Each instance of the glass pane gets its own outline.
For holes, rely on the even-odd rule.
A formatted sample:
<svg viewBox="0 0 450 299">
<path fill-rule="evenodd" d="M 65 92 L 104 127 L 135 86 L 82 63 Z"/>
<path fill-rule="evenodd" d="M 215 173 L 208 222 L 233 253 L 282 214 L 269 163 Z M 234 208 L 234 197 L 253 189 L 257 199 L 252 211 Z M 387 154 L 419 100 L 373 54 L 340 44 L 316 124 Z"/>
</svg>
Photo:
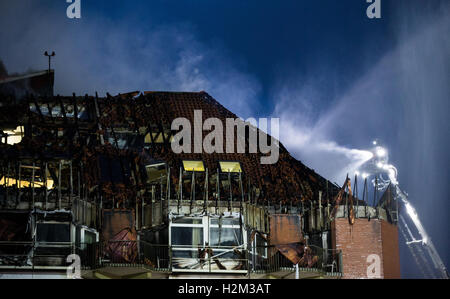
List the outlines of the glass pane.
<svg viewBox="0 0 450 299">
<path fill-rule="evenodd" d="M 221 221 L 221 225 L 234 225 L 239 226 L 239 218 L 222 218 Z M 211 225 L 219 225 L 219 218 L 212 218 L 211 221 Z"/>
<path fill-rule="evenodd" d="M 242 236 L 240 229 L 230 228 L 210 228 L 210 245 L 213 246 L 235 246 L 239 245 L 243 243 Z"/>
<path fill-rule="evenodd" d="M 204 172 L 205 170 L 204 165 L 202 161 L 192 161 L 184 160 L 183 162 L 183 166 L 185 171 L 189 171 Z"/>
<path fill-rule="evenodd" d="M 69 224 L 38 223 L 37 225 L 36 240 L 42 242 L 70 242 L 70 228 Z"/>
<path fill-rule="evenodd" d="M 220 164 L 221 172 L 226 173 L 230 172 L 231 173 L 237 173 L 242 172 L 241 167 L 239 162 L 221 161 L 218 163 Z"/>
<path fill-rule="evenodd" d="M 203 228 L 178 227 L 172 227 L 171 234 L 171 239 L 172 245 L 190 245 L 194 246 L 203 245 Z"/>
<path fill-rule="evenodd" d="M 93 233 L 88 231 L 85 231 L 84 239 L 84 243 L 91 244 L 96 242 L 96 234 Z"/>
</svg>

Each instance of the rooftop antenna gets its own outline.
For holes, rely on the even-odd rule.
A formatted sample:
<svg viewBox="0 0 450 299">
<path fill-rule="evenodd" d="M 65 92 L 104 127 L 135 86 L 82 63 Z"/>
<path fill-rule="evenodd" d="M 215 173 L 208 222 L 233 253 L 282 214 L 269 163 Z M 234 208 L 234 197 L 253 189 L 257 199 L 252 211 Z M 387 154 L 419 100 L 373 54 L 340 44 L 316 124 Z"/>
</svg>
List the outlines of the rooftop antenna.
<svg viewBox="0 0 450 299">
<path fill-rule="evenodd" d="M 53 51 L 52 50 L 52 54 L 48 54 L 48 53 L 49 52 L 45 51 L 44 55 L 48 57 L 48 71 L 50 74 L 51 66 L 51 57 L 55 56 L 55 52 Z"/>
</svg>

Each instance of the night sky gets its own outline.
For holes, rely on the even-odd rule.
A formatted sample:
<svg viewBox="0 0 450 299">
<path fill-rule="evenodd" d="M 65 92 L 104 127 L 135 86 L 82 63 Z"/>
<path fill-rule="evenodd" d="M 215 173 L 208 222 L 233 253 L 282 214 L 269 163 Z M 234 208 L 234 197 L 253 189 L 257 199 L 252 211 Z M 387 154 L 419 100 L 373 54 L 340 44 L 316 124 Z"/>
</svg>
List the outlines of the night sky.
<svg viewBox="0 0 450 299">
<path fill-rule="evenodd" d="M 37 0 L 0 1 L 0 56 L 10 73 L 46 69 L 47 63 L 44 50 L 57 52 L 52 64 L 56 71 L 55 92 L 63 95 L 126 92 L 136 90 L 206 91 L 240 117 L 280 117 L 281 141 L 296 158 L 331 180 L 343 184 L 346 172 L 354 172 L 359 149 L 368 149 L 373 139 L 378 138 L 389 150 L 390 162 L 398 168 L 400 186 L 407 192 L 448 269 L 450 265 L 449 240 L 449 163 L 450 29 L 450 1 L 428 0 L 381 0 L 381 19 L 369 19 L 366 15 L 366 0 L 310 0 L 306 1 L 232 0 L 157 0 L 145 1 L 81 0 L 81 19 L 67 19 L 65 0 L 38 1 Z M 402 277 L 421 277 L 405 246 L 401 245 Z"/>
</svg>

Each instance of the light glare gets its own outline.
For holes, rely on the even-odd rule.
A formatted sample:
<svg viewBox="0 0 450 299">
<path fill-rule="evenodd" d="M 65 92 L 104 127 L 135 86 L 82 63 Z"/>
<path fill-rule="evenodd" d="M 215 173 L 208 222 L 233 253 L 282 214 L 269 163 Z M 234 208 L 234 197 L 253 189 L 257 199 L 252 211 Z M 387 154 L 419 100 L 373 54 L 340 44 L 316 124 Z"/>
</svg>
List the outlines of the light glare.
<svg viewBox="0 0 450 299">
<path fill-rule="evenodd" d="M 378 157 L 382 157 L 386 156 L 386 150 L 384 148 L 380 147 L 378 147 L 376 153 Z"/>
</svg>

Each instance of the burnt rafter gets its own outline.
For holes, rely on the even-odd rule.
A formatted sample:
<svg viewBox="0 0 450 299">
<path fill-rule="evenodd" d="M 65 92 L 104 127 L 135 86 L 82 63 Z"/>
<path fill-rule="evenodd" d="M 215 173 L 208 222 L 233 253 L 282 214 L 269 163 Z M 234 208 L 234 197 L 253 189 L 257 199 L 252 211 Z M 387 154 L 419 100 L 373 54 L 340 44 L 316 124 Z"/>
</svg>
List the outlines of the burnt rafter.
<svg viewBox="0 0 450 299">
<path fill-rule="evenodd" d="M 171 169 L 171 182 L 178 183 L 178 170 L 182 160 L 203 160 L 211 178 L 221 161 L 240 161 L 243 172 L 242 181 L 246 182 L 242 187 L 234 183 L 232 192 L 240 188 L 247 192 L 247 182 L 252 186 L 252 200 L 270 205 L 276 204 L 287 205 L 297 204 L 305 200 L 317 200 L 317 191 L 321 190 L 331 195 L 338 193 L 338 188 L 292 157 L 280 143 L 279 161 L 273 165 L 260 165 L 261 153 L 191 153 L 173 154 L 170 141 L 174 133 L 170 128 L 170 124 L 175 118 L 184 117 L 193 122 L 194 110 L 202 110 L 203 118 L 215 117 L 225 122 L 226 117 L 237 119 L 236 115 L 226 109 L 205 92 L 148 92 L 138 94 L 135 92 L 116 96 L 99 97 L 98 95 L 42 97 L 37 98 L 30 96 L 23 99 L 28 105 L 28 111 L 21 120 L 28 125 L 22 143 L 10 146 L 1 145 L 0 150 L 8 155 L 15 156 L 33 153 L 46 157 L 52 156 L 98 164 L 99 156 L 104 155 L 116 161 L 119 166 L 117 170 L 122 178 L 129 177 L 133 171 L 135 183 L 144 182 L 146 178 L 142 176 L 143 165 L 152 160 L 165 161 Z M 87 188 L 92 188 L 99 184 L 101 171 L 85 170 Z M 145 144 L 144 139 L 147 134 L 151 144 Z M 112 138 L 112 145 L 107 142 L 109 133 Z M 222 195 L 229 193 L 229 189 L 220 191 Z M 3 115 L 4 107 L 0 107 L 0 115 Z M 246 136 L 246 149 L 248 149 L 248 136 Z M 2 118 L 0 124 L 7 120 Z M 235 149 L 237 140 L 235 135 Z M 11 151 L 12 147 L 18 150 Z"/>
</svg>

